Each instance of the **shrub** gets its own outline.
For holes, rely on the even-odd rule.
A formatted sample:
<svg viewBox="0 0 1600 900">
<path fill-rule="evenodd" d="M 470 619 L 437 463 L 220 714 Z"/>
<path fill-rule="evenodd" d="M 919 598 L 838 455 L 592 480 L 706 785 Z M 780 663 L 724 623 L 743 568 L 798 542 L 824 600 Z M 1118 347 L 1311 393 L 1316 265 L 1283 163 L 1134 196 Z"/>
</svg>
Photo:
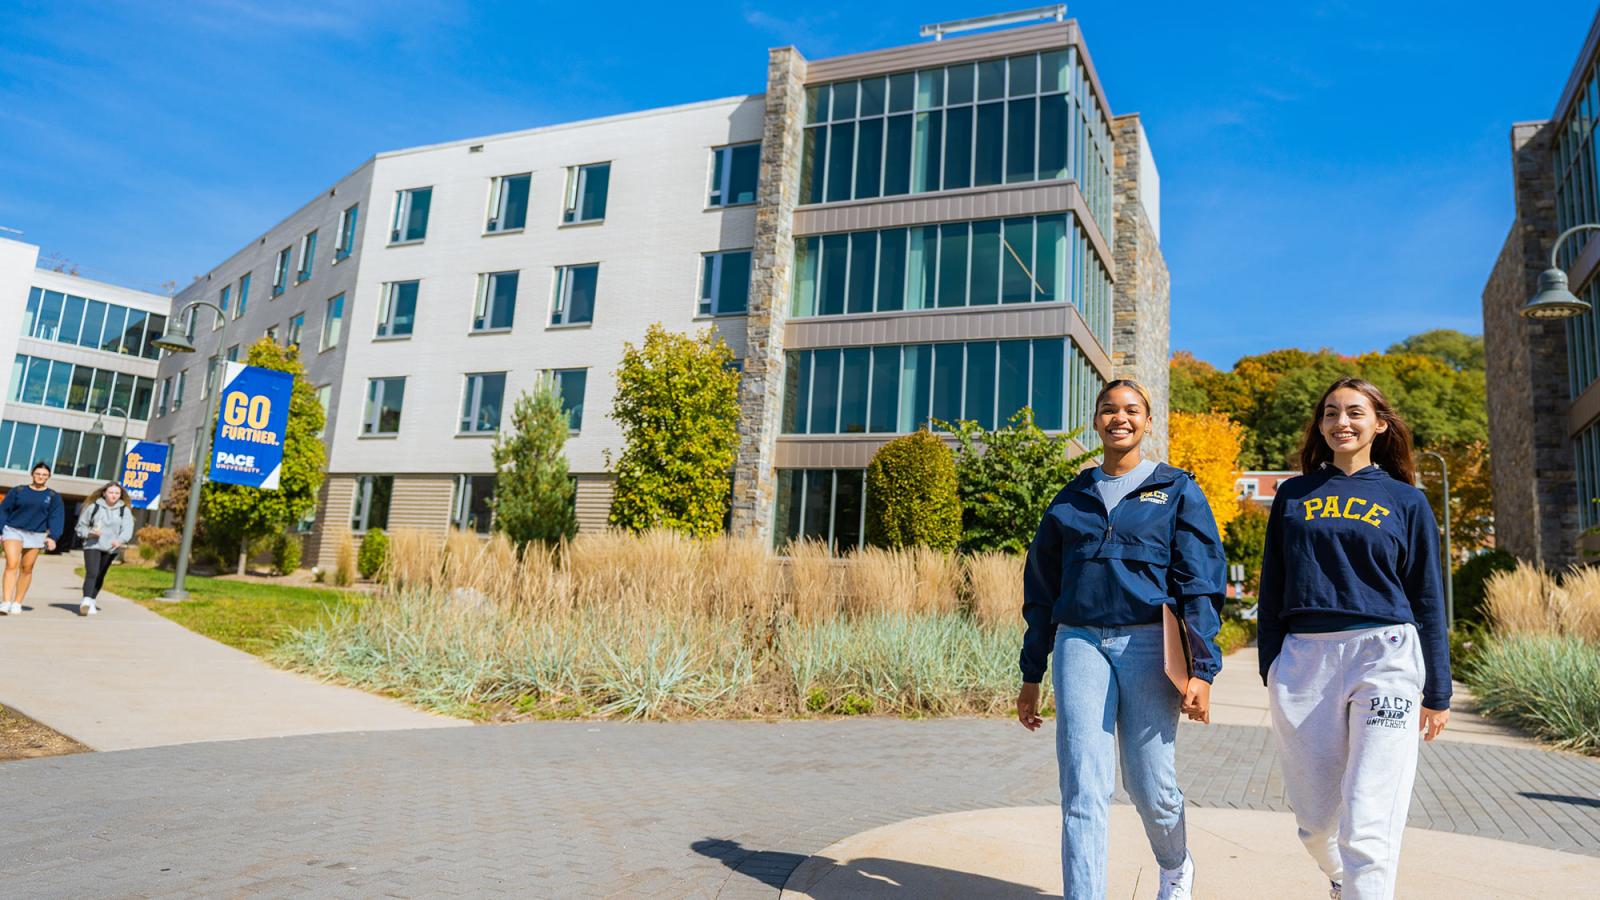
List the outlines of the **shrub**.
<svg viewBox="0 0 1600 900">
<path fill-rule="evenodd" d="M 176 529 L 153 526 L 145 526 L 136 531 L 135 542 L 139 557 L 146 561 L 156 560 L 158 564 L 165 565 L 172 561 L 181 542 L 181 535 Z"/>
<path fill-rule="evenodd" d="M 388 556 L 389 538 L 382 528 L 374 528 L 367 531 L 361 542 L 357 562 L 358 571 L 363 578 L 370 580 L 376 577 L 383 567 Z"/>
<path fill-rule="evenodd" d="M 1032 408 L 1023 408 L 1001 429 L 986 429 L 970 419 L 954 424 L 935 422 L 956 437 L 955 466 L 963 514 L 961 548 L 966 552 L 1003 551 L 1015 554 L 1025 553 L 1052 498 L 1100 451 L 1071 455 L 1069 442 L 1081 433 L 1081 428 L 1062 435 L 1049 435 L 1035 424 Z"/>
<path fill-rule="evenodd" d="M 1466 682 L 1478 699 L 1480 710 L 1487 715 L 1508 720 L 1563 749 L 1600 756 L 1600 646 L 1575 637 L 1534 634 L 1519 634 L 1496 637 L 1480 652 L 1466 673 Z"/>
<path fill-rule="evenodd" d="M 1228 563 L 1243 565 L 1245 572 L 1245 589 L 1252 592 L 1258 590 L 1269 513 L 1255 502 L 1244 502 L 1238 515 L 1224 530 L 1223 544 Z"/>
<path fill-rule="evenodd" d="M 1256 637 L 1256 623 L 1240 619 L 1231 618 L 1223 618 L 1217 639 L 1217 643 L 1222 653 L 1227 655 L 1248 645 Z"/>
<path fill-rule="evenodd" d="M 961 538 L 961 512 L 953 455 L 943 441 L 924 430 L 887 442 L 875 454 L 866 472 L 866 541 L 873 546 L 900 548 L 922 545 L 938 550 L 953 550 Z"/>
<path fill-rule="evenodd" d="M 346 587 L 354 583 L 356 571 L 356 550 L 352 533 L 341 530 L 336 549 L 336 558 L 334 568 L 329 579 L 334 586 Z"/>
<path fill-rule="evenodd" d="M 1515 568 L 1517 559 L 1507 551 L 1497 549 L 1472 556 L 1455 570 L 1453 577 L 1456 622 L 1487 622 L 1484 606 L 1488 579 L 1497 572 L 1509 571 Z"/>
<path fill-rule="evenodd" d="M 533 541 L 553 542 L 571 538 L 577 531 L 574 481 L 569 477 L 564 448 L 571 427 L 560 396 L 548 384 L 537 391 L 520 394 L 513 407 L 508 428 L 495 436 L 492 452 L 497 474 L 492 504 L 494 529 L 507 535 L 519 549 Z"/>
<path fill-rule="evenodd" d="M 289 575 L 300 567 L 303 554 L 303 541 L 299 535 L 283 532 L 275 536 L 272 543 L 273 569 L 279 575 Z"/>
</svg>

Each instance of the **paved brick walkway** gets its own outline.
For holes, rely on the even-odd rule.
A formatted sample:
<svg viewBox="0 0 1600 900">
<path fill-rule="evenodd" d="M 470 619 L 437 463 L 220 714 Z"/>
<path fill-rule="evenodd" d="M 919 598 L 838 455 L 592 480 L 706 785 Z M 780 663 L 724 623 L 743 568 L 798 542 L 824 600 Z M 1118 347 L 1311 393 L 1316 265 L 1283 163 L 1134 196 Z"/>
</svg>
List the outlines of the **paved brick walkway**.
<svg viewBox="0 0 1600 900">
<path fill-rule="evenodd" d="M 938 812 L 1057 803 L 1050 729 L 1031 735 L 1005 720 L 857 720 L 795 723 L 551 723 L 373 734 L 337 734 L 198 744 L 0 764 L 6 828 L 0 831 L 0 865 L 6 894 L 27 897 L 268 895 L 383 896 L 514 894 L 536 896 L 772 897 L 803 857 L 845 836 L 880 825 Z M 1600 856 L 1600 761 L 1541 751 L 1471 744 L 1427 745 L 1411 824 Z M 1196 805 L 1283 809 L 1268 732 L 1251 726 L 1184 726 L 1180 740 L 1181 779 Z"/>
</svg>

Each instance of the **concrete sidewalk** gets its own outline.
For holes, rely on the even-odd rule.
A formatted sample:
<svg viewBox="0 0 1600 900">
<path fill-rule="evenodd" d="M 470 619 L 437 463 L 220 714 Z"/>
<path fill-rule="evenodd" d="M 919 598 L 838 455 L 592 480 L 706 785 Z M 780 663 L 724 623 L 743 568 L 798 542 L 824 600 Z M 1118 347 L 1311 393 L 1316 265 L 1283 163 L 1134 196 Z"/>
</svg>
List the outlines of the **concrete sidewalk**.
<svg viewBox="0 0 1600 900">
<path fill-rule="evenodd" d="M 1267 691 L 1260 678 L 1256 648 L 1251 646 L 1225 657 L 1223 668 L 1213 685 L 1211 723 L 1271 728 Z M 1475 700 L 1465 686 L 1456 681 L 1453 692 L 1451 720 L 1438 740 L 1527 748 L 1539 747 L 1537 743 L 1514 728 L 1486 719 L 1475 712 Z"/>
<path fill-rule="evenodd" d="M 87 618 L 76 615 L 82 578 L 74 574 L 79 555 L 40 556 L 23 613 L 0 618 L 0 701 L 97 750 L 118 750 L 186 743 L 309 734 L 460 726 L 466 723 L 416 710 L 399 702 L 276 669 L 249 654 L 212 641 L 110 592 L 100 594 L 101 614 Z"/>
</svg>

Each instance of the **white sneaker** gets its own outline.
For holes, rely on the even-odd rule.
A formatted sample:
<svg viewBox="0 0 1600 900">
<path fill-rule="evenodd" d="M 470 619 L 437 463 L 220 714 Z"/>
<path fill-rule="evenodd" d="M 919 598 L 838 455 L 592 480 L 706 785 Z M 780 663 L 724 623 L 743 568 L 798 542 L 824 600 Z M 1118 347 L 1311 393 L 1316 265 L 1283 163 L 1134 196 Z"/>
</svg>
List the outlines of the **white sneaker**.
<svg viewBox="0 0 1600 900">
<path fill-rule="evenodd" d="M 82 616 L 94 615 L 98 612 L 95 601 L 85 596 L 80 603 L 79 610 L 79 615 Z"/>
<path fill-rule="evenodd" d="M 0 601 L 0 615 L 8 615 L 10 612 L 10 604 L 6 602 Z"/>
<path fill-rule="evenodd" d="M 21 614 L 22 608 L 20 602 L 14 601 L 8 604 L 0 603 L 0 614 Z"/>
<path fill-rule="evenodd" d="M 1157 895 L 1157 900 L 1191 900 L 1195 868 L 1191 855 L 1187 854 L 1180 868 L 1174 869 L 1160 868 L 1160 888 Z"/>
</svg>

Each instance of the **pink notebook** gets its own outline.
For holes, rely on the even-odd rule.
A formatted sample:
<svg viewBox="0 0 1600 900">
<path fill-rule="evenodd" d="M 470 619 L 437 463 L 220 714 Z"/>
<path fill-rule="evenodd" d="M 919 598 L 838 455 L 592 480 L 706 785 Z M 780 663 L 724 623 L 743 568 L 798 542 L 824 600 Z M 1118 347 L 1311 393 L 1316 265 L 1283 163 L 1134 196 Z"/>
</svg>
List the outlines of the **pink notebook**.
<svg viewBox="0 0 1600 900">
<path fill-rule="evenodd" d="M 1188 644 L 1188 630 L 1185 624 L 1177 619 L 1170 604 L 1163 604 L 1164 669 L 1166 674 L 1181 695 L 1186 696 L 1192 669 L 1192 657 Z"/>
</svg>

